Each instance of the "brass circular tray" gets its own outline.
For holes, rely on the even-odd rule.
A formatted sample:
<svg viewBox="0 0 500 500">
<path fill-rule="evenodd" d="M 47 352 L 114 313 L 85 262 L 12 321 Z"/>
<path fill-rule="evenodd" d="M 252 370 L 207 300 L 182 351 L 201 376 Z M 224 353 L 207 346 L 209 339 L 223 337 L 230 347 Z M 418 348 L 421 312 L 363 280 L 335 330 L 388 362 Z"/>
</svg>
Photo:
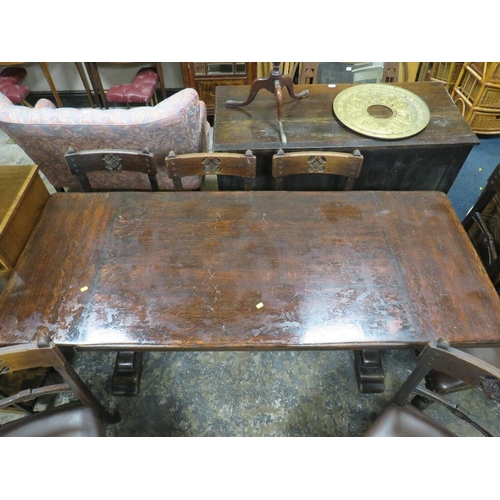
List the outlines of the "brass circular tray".
<svg viewBox="0 0 500 500">
<path fill-rule="evenodd" d="M 430 121 L 430 112 L 425 102 L 415 94 L 405 89 L 388 84 L 357 84 L 340 92 L 334 100 L 333 109 L 336 116 L 344 125 L 353 130 L 367 136 L 384 139 L 398 139 L 412 136 L 422 131 Z"/>
</svg>

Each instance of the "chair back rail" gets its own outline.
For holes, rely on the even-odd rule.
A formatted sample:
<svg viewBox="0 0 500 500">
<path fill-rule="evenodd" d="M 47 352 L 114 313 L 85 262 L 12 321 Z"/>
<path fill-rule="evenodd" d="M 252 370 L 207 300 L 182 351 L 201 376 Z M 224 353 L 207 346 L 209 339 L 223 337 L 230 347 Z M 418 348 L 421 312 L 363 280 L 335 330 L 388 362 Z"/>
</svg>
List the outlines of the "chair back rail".
<svg viewBox="0 0 500 500">
<path fill-rule="evenodd" d="M 283 178 L 290 175 L 305 174 L 336 175 L 346 177 L 346 182 L 344 190 L 352 190 L 355 179 L 359 177 L 364 159 L 358 149 L 351 153 L 346 153 L 322 151 L 306 151 L 285 153 L 281 148 L 273 157 L 272 162 L 272 174 L 275 179 L 275 189 L 279 190 L 283 189 Z"/>
<path fill-rule="evenodd" d="M 256 158 L 249 149 L 245 154 L 237 153 L 191 153 L 180 155 L 171 152 L 166 159 L 166 164 L 169 177 L 173 180 L 176 191 L 182 191 L 181 179 L 186 176 L 203 175 L 217 175 L 237 176 L 244 179 L 244 190 L 252 190 L 252 182 L 256 175 Z"/>
<path fill-rule="evenodd" d="M 66 161 L 70 170 L 78 179 L 82 188 L 86 192 L 91 192 L 93 189 L 87 175 L 90 172 L 104 171 L 115 172 L 135 172 L 142 173 L 148 176 L 153 191 L 159 191 L 157 175 L 157 169 L 154 157 L 146 147 L 143 151 L 115 150 L 110 149 L 83 151 L 77 151 L 71 148 L 65 156 Z"/>
</svg>

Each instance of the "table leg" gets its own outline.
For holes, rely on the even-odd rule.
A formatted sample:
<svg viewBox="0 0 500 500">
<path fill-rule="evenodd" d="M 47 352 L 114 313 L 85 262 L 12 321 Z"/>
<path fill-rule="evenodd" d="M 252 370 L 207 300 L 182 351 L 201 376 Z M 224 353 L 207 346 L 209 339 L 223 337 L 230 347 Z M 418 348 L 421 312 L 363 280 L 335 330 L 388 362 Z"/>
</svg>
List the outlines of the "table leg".
<svg viewBox="0 0 500 500">
<path fill-rule="evenodd" d="M 143 356 L 143 352 L 123 351 L 119 351 L 116 358 L 112 381 L 112 394 L 116 396 L 134 396 L 138 394 L 142 372 Z"/>
<path fill-rule="evenodd" d="M 379 350 L 362 350 L 360 351 L 354 351 L 355 363 L 355 370 L 358 388 L 361 393 L 382 393 L 385 389 L 385 375 Z"/>
</svg>

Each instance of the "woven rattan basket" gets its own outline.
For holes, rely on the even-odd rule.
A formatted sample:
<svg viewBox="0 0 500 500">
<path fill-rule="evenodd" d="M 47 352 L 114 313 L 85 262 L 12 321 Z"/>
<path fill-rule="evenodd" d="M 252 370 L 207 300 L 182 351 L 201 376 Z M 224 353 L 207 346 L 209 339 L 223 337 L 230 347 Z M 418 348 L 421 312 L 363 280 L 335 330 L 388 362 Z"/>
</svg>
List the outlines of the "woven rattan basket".
<svg viewBox="0 0 500 500">
<path fill-rule="evenodd" d="M 480 134 L 500 134 L 500 79 L 495 80 L 495 74 L 500 78 L 500 63 L 464 63 L 457 80 L 451 92 L 451 97 L 474 132 Z"/>
<path fill-rule="evenodd" d="M 468 100 L 455 93 L 454 101 L 460 111 L 474 133 L 490 135 L 500 134 L 500 110 L 494 111 L 482 111 L 472 106 Z"/>
<path fill-rule="evenodd" d="M 479 76 L 478 72 L 475 72 L 470 64 L 466 63 L 455 85 L 453 90 L 465 97 L 474 107 L 488 111 L 500 109 L 500 83 L 496 84 Z"/>
<path fill-rule="evenodd" d="M 463 63 L 461 62 L 433 62 L 431 67 L 430 78 L 433 81 L 439 81 L 444 83 L 447 90 L 450 91 L 453 87 L 460 73 Z"/>
<path fill-rule="evenodd" d="M 467 63 L 474 72 L 476 72 L 479 77 L 483 79 L 487 79 L 491 83 L 496 83 L 500 84 L 500 63 L 496 62 L 471 62 Z"/>
</svg>

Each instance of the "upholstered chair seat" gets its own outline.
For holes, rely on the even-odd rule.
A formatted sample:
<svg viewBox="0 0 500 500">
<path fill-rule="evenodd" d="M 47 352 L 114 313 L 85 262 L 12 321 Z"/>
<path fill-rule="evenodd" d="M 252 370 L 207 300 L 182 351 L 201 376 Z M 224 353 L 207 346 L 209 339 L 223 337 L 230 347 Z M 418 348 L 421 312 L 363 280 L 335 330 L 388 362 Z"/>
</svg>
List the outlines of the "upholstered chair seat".
<svg viewBox="0 0 500 500">
<path fill-rule="evenodd" d="M 146 103 L 150 102 L 153 96 L 156 85 L 145 84 L 145 85 L 130 83 L 132 84 L 118 84 L 109 89 L 106 95 L 107 101 L 114 103 Z"/>
<path fill-rule="evenodd" d="M 109 102 L 118 103 L 141 103 L 146 104 L 150 102 L 152 98 L 158 82 L 158 76 L 154 68 L 142 68 L 136 75 L 132 83 L 114 85 L 107 91 L 106 98 Z"/>
<path fill-rule="evenodd" d="M 0 429 L 0 437 L 104 437 L 105 433 L 104 428 L 99 419 L 98 411 L 93 407 L 69 404 L 55 409 L 49 412 L 39 412 L 18 420 L 14 420 L 3 425 Z"/>
<path fill-rule="evenodd" d="M 15 84 L 8 81 L 0 81 L 0 90 L 4 95 L 8 97 L 10 101 L 14 104 L 19 104 L 23 102 L 30 93 L 30 89 L 26 86 Z"/>
<path fill-rule="evenodd" d="M 365 434 L 366 437 L 391 437 L 395 436 L 402 437 L 454 437 L 453 433 L 433 420 L 424 413 L 418 410 L 409 403 L 405 403 L 401 406 L 392 403 L 384 409 L 380 416 Z"/>
<path fill-rule="evenodd" d="M 23 102 L 29 94 L 30 90 L 27 86 L 19 85 L 26 75 L 27 73 L 25 69 L 20 67 L 5 67 L 0 73 L 0 91 L 7 96 L 12 103 L 19 104 Z"/>
</svg>

